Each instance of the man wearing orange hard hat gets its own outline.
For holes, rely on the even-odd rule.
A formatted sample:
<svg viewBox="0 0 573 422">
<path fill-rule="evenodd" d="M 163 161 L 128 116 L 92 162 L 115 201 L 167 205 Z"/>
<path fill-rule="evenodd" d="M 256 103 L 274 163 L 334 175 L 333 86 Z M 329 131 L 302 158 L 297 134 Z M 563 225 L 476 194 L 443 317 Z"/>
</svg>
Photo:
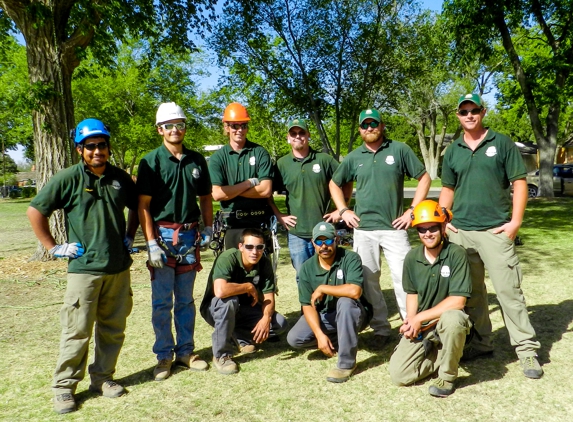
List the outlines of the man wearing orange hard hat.
<svg viewBox="0 0 573 422">
<path fill-rule="evenodd" d="M 390 359 L 389 370 L 392 381 L 398 385 L 410 385 L 437 372 L 438 376 L 429 386 L 429 394 L 436 397 L 445 397 L 452 394 L 455 390 L 454 384 L 458 374 L 458 367 L 471 326 L 470 318 L 464 311 L 466 301 L 471 295 L 472 281 L 467 254 L 463 248 L 448 241 L 445 235 L 446 224 L 451 218 L 451 213 L 440 207 L 436 201 L 424 200 L 415 207 L 412 214 L 412 227 L 416 227 L 422 245 L 408 252 L 404 261 L 403 286 L 407 294 L 406 301 L 407 315 L 400 329 L 401 339 Z"/>
<path fill-rule="evenodd" d="M 227 105 L 222 119 L 225 133 L 229 138 L 229 143 L 219 150 L 210 158 L 209 169 L 213 186 L 213 199 L 221 202 L 221 208 L 227 229 L 225 237 L 225 249 L 237 247 L 242 231 L 246 228 L 260 228 L 268 225 L 272 213 L 267 200 L 272 194 L 273 165 L 270 155 L 263 147 L 248 140 L 247 136 L 249 129 L 250 117 L 245 106 L 235 102 Z"/>
</svg>

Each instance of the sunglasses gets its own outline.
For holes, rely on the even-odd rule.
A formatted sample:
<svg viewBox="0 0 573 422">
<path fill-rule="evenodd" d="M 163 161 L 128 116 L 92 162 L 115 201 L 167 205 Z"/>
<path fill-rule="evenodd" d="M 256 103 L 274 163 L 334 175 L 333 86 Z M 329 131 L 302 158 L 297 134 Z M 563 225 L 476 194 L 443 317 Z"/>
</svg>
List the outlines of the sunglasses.
<svg viewBox="0 0 573 422">
<path fill-rule="evenodd" d="M 244 130 L 248 129 L 248 123 L 244 123 L 238 124 L 240 123 L 235 123 L 233 124 L 227 124 L 227 126 L 236 131 L 240 129 Z"/>
<path fill-rule="evenodd" d="M 243 245 L 245 249 L 250 251 L 256 248 L 257 251 L 262 251 L 265 249 L 265 245 L 263 244 L 254 245 L 250 244 L 245 244 Z"/>
<path fill-rule="evenodd" d="M 469 114 L 473 115 L 477 115 L 481 113 L 483 109 L 484 108 L 473 108 L 475 109 L 468 110 L 466 109 L 458 110 L 458 114 L 462 116 L 466 116 Z"/>
<path fill-rule="evenodd" d="M 372 120 L 374 121 L 372 121 L 368 123 L 364 123 L 364 122 L 360 124 L 360 127 L 365 130 L 369 128 L 369 127 L 373 128 L 377 128 L 379 126 L 379 122 Z"/>
<path fill-rule="evenodd" d="M 423 234 L 424 234 L 429 231 L 431 233 L 435 233 L 441 230 L 441 225 L 434 225 L 427 228 L 417 227 L 417 229 L 418 233 Z"/>
<path fill-rule="evenodd" d="M 185 122 L 181 122 L 179 123 L 168 123 L 160 125 L 164 130 L 168 130 L 170 131 L 174 129 L 181 130 L 179 131 L 185 130 L 186 126 L 186 124 Z"/>
<path fill-rule="evenodd" d="M 105 150 L 109 147 L 108 146 L 107 142 L 104 141 L 104 142 L 85 144 L 84 143 L 84 148 L 89 151 L 94 151 L 97 149 L 99 149 L 101 151 Z"/>
<path fill-rule="evenodd" d="M 296 136 L 300 136 L 302 137 L 306 135 L 306 131 L 302 130 L 300 131 L 289 131 L 289 135 L 293 138 L 296 138 Z"/>
<path fill-rule="evenodd" d="M 334 242 L 335 239 L 328 239 L 322 240 L 318 239 L 314 241 L 315 245 L 319 246 L 319 247 L 323 245 L 324 244 L 328 246 L 331 246 Z"/>
</svg>

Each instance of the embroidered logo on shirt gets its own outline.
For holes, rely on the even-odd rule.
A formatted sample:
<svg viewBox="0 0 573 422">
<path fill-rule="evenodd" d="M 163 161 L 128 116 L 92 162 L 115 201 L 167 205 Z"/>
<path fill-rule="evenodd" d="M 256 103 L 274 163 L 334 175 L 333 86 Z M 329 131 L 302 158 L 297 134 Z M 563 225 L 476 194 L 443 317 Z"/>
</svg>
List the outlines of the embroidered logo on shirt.
<svg viewBox="0 0 573 422">
<path fill-rule="evenodd" d="M 497 153 L 496 147 L 495 146 L 491 146 L 489 147 L 488 147 L 485 153 L 486 156 L 490 157 L 494 157 Z"/>
<path fill-rule="evenodd" d="M 395 163 L 395 160 L 393 156 L 389 155 L 390 156 L 387 156 L 385 160 L 386 164 L 391 165 Z"/>
<path fill-rule="evenodd" d="M 253 279 L 253 283 L 254 285 L 258 285 L 260 278 L 259 274 L 258 276 L 257 274 Z"/>
<path fill-rule="evenodd" d="M 199 179 L 200 177 L 200 170 L 198 168 L 194 168 L 192 171 L 192 177 L 195 179 Z"/>
<path fill-rule="evenodd" d="M 256 162 L 256 160 L 255 156 L 252 156 L 251 158 L 250 156 L 249 163 L 252 166 L 254 166 Z"/>
<path fill-rule="evenodd" d="M 342 269 L 338 269 L 336 275 L 337 279 L 341 280 L 345 277 L 344 276 Z"/>
<path fill-rule="evenodd" d="M 441 268 L 441 269 L 440 273 L 442 277 L 449 277 L 451 272 L 449 266 L 445 265 Z"/>
<path fill-rule="evenodd" d="M 321 169 L 320 170 L 320 165 L 318 164 L 314 164 L 312 168 L 312 171 L 315 173 L 319 173 Z"/>
<path fill-rule="evenodd" d="M 119 190 L 121 189 L 121 186 L 119 182 L 120 181 L 114 180 L 111 184 L 114 189 Z"/>
</svg>

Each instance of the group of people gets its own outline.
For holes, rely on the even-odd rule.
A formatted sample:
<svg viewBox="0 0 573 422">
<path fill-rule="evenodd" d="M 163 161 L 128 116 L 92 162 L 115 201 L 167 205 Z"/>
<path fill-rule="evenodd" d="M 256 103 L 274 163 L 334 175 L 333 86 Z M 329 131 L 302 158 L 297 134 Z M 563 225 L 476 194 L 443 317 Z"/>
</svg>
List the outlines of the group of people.
<svg viewBox="0 0 573 422">
<path fill-rule="evenodd" d="M 373 329 L 374 348 L 383 349 L 392 339 L 388 310 L 380 285 L 381 250 L 386 258 L 402 323 L 399 342 L 389 360 L 390 377 L 398 385 L 408 385 L 437 373 L 428 393 L 441 398 L 453 394 L 460 361 L 493 355 L 492 332 L 484 277 L 487 269 L 501 306 L 505 323 L 526 377 L 539 378 L 544 374 L 536 355 L 540 346 L 530 322 L 521 288 L 521 270 L 513 242 L 522 222 L 527 199 L 526 170 L 517 147 L 509 138 L 483 126 L 486 109 L 477 94 L 462 95 L 456 112 L 464 133 L 446 150 L 442 170 L 442 190 L 438 202 L 425 199 L 432 182 L 423 165 L 408 145 L 386 138 L 380 113 L 375 108 L 362 111 L 358 119 L 362 145 L 347 155 L 340 164 L 329 155 L 311 149 L 309 125 L 303 117 L 289 121 L 287 139 L 292 151 L 274 164 L 265 148 L 247 140 L 250 118 L 245 107 L 235 102 L 226 107 L 222 121 L 229 142 L 206 162 L 204 156 L 183 146 L 187 121 L 184 111 L 175 103 L 160 104 L 155 123 L 163 144 L 140 160 L 136 185 L 127 173 L 110 164 L 110 131 L 99 119 L 85 119 L 75 129 L 74 140 L 81 162 L 56 174 L 32 201 L 27 213 L 36 236 L 54 257 L 68 258 L 68 281 L 60 318 L 62 326 L 59 357 L 53 381 L 54 410 L 60 414 L 77 410 L 73 394 L 85 374 L 90 339 L 94 331 L 95 357 L 89 368 L 90 390 L 111 398 L 122 396 L 126 390 L 112 379 L 124 337 L 126 320 L 131 311 L 130 250 L 139 224 L 147 245 L 152 298 L 153 351 L 158 359 L 153 374 L 155 381 L 168 379 L 175 364 L 197 371 L 207 370 L 210 365 L 193 351 L 196 311 L 193 290 L 197 272 L 201 270 L 200 255 L 213 238 L 213 200 L 220 201 L 225 228 L 225 249 L 213 264 L 200 308 L 201 317 L 212 327 L 213 368 L 225 375 L 240 371 L 232 357 L 238 353 L 254 353 L 264 341 L 277 341 L 282 333 L 294 349 L 317 348 L 329 357 L 337 355 L 337 365 L 326 374 L 329 382 L 346 382 L 356 369 L 359 332 L 369 326 Z M 269 219 L 273 214 L 288 231 L 288 242 L 302 313 L 293 327 L 275 309 L 276 279 L 269 257 Z M 55 210 L 63 210 L 66 216 L 67 242 L 57 245 L 47 220 Z M 334 223 L 341 221 L 354 230 L 354 251 L 341 247 Z M 403 210 L 403 190 L 405 176 L 419 180 L 410 209 Z M 273 201 L 272 192 L 285 190 L 287 213 L 282 214 Z M 409 227 L 417 229 L 421 245 L 411 251 L 407 233 Z M 348 205 L 355 188 L 355 208 Z"/>
</svg>

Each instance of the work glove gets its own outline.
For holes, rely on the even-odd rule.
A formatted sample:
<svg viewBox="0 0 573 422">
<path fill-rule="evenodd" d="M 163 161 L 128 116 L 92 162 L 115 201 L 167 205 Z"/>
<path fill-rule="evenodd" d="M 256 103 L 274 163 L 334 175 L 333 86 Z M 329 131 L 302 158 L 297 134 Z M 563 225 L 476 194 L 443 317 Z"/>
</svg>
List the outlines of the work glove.
<svg viewBox="0 0 573 422">
<path fill-rule="evenodd" d="M 163 268 L 165 262 L 167 262 L 167 258 L 165 252 L 161 249 L 156 240 L 152 240 L 147 242 L 148 256 L 148 261 L 150 266 L 158 268 Z"/>
<path fill-rule="evenodd" d="M 84 253 L 84 249 L 80 243 L 63 243 L 63 244 L 55 246 L 48 251 L 55 257 L 58 258 L 70 258 L 75 259 L 82 256 Z"/>
<path fill-rule="evenodd" d="M 131 237 L 127 235 L 124 238 L 123 242 L 127 249 L 131 251 L 132 247 L 133 247 L 134 239 Z"/>
<path fill-rule="evenodd" d="M 201 237 L 202 239 L 200 243 L 200 249 L 203 251 L 207 250 L 211 241 L 213 233 L 213 230 L 211 226 L 205 226 L 202 232 L 201 233 Z"/>
<path fill-rule="evenodd" d="M 259 179 L 257 178 L 250 178 L 248 179 L 251 184 L 251 188 L 259 185 L 260 183 Z"/>
</svg>

